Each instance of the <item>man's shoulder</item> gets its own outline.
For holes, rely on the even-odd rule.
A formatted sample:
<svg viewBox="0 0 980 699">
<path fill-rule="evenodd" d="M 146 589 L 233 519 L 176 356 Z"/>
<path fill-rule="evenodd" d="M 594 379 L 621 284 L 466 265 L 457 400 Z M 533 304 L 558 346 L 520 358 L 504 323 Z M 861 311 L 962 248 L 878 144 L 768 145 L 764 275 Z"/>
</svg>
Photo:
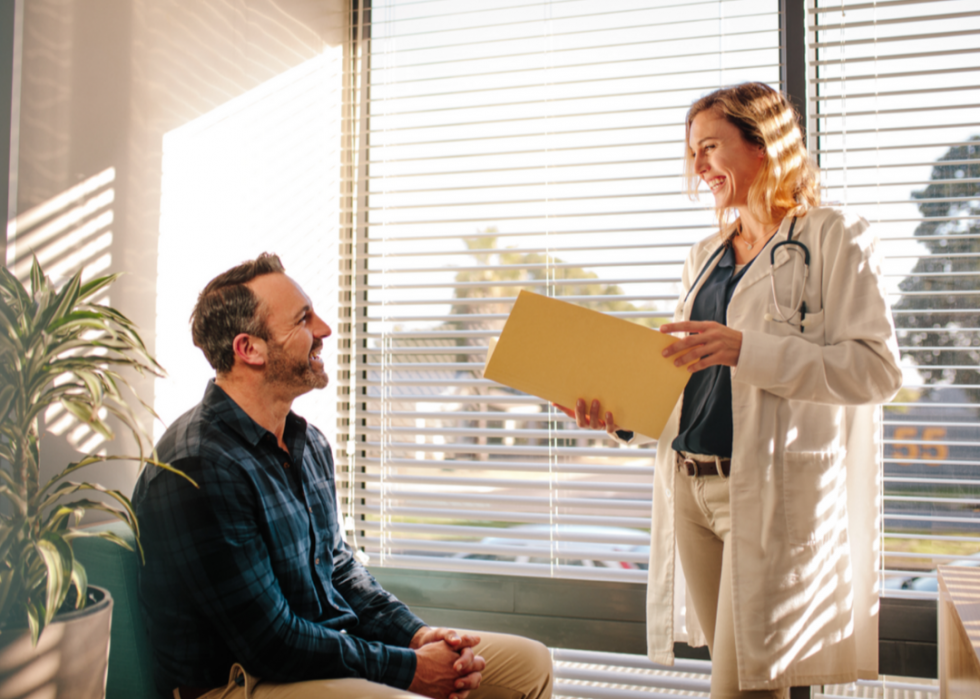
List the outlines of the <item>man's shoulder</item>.
<svg viewBox="0 0 980 699">
<path fill-rule="evenodd" d="M 215 480 L 224 482 L 228 477 L 238 478 L 232 472 L 242 475 L 256 461 L 253 448 L 243 436 L 229 425 L 208 401 L 202 401 L 172 422 L 156 445 L 156 457 L 158 461 L 174 466 L 190 476 L 201 485 Z M 154 465 L 148 465 L 140 475 L 137 493 L 167 471 Z"/>
<path fill-rule="evenodd" d="M 306 434 L 308 442 L 313 443 L 322 448 L 329 449 L 329 443 L 325 435 L 320 429 L 308 422 L 306 424 Z"/>
<path fill-rule="evenodd" d="M 171 424 L 159 441 L 156 448 L 159 459 L 167 463 L 188 459 L 199 458 L 203 456 L 213 456 L 215 452 L 224 452 L 235 447 L 238 443 L 235 434 L 221 419 L 211 407 L 202 402 L 190 409 Z"/>
</svg>

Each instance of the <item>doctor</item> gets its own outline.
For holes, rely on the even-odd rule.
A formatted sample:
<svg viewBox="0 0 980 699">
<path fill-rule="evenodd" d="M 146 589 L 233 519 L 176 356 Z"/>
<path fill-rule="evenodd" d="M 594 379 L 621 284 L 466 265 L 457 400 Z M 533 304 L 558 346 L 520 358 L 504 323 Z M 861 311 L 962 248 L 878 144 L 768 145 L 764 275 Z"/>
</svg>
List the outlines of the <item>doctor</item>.
<svg viewBox="0 0 980 699">
<path fill-rule="evenodd" d="M 656 459 L 647 617 L 649 657 L 656 662 L 672 665 L 674 640 L 709 646 L 712 658 L 711 697 L 786 697 L 787 687 L 878 678 L 876 554 L 881 463 L 876 437 L 877 405 L 890 399 L 901 385 L 897 345 L 881 277 L 878 242 L 862 218 L 819 206 L 816 173 L 808 158 L 793 109 L 780 94 L 762 83 L 749 83 L 713 92 L 693 104 L 686 117 L 686 183 L 692 196 L 702 181 L 713 194 L 720 232 L 694 246 L 682 271 L 683 290 L 672 322 L 660 331 L 684 335 L 663 353 L 679 366 L 690 364 L 691 378 L 659 440 Z M 615 440 L 635 443 L 643 438 L 621 430 L 597 401 L 579 400 L 574 413 L 579 426 L 606 430 Z"/>
</svg>

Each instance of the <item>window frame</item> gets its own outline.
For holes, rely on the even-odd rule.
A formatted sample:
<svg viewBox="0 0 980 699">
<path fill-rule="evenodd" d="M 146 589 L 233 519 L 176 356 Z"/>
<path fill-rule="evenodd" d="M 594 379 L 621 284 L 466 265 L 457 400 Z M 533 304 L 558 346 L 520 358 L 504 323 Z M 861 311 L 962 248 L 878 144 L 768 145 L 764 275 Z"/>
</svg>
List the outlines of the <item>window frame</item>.
<svg viewBox="0 0 980 699">
<path fill-rule="evenodd" d="M 523 634 L 537 638 L 549 646 L 646 655 L 645 585 L 636 583 L 530 577 L 479 573 L 466 573 L 374 566 L 370 568 L 379 582 L 432 624 Z M 353 255 L 355 248 L 367 253 L 367 191 L 356 191 L 356 183 L 366 181 L 367 155 L 366 131 L 368 105 L 357 101 L 369 99 L 368 70 L 361 68 L 362 51 L 369 43 L 371 0 L 351 0 L 352 18 L 363 12 L 364 24 L 353 21 L 354 30 L 348 47 L 346 88 L 352 96 L 345 119 L 345 135 L 354 161 L 343 164 L 351 172 L 346 181 L 341 243 L 350 257 L 342 260 L 341 302 L 357 298 L 366 318 L 367 274 L 366 254 Z M 932 679 L 938 677 L 937 601 L 882 597 L 879 621 L 879 673 Z M 807 9 L 813 0 L 779 0 L 780 75 L 786 94 L 801 115 L 808 115 L 807 63 L 809 59 L 806 29 Z M 359 330 L 367 323 L 349 312 L 339 320 L 338 339 L 349 369 L 338 376 L 339 432 L 353 438 L 338 442 L 338 471 L 342 471 L 350 458 L 351 469 L 357 448 L 351 421 L 356 414 L 350 398 L 357 393 L 357 381 L 367 379 L 367 370 L 358 367 Z M 680 643 L 674 646 L 678 658 L 707 659 L 707 650 Z"/>
</svg>

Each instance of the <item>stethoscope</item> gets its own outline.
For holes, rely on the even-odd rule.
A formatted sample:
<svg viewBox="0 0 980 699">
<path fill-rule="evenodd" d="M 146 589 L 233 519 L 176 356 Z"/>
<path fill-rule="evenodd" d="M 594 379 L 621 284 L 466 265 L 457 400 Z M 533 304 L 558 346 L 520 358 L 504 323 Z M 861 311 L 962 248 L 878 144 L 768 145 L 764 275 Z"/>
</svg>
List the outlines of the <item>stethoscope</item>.
<svg viewBox="0 0 980 699">
<path fill-rule="evenodd" d="M 770 265 L 769 276 L 773 305 L 779 317 L 775 317 L 770 313 L 765 314 L 764 319 L 770 322 L 783 323 L 800 328 L 802 333 L 806 324 L 806 306 L 804 298 L 810 263 L 810 253 L 806 245 L 792 238 L 797 218 L 793 217 L 786 240 L 774 245 L 770 252 Z M 778 249 L 785 247 L 789 253 L 802 254 L 804 263 L 803 281 L 799 297 L 795 303 L 791 304 L 792 309 L 788 315 L 783 313 L 778 301 L 774 274 L 775 264 L 775 257 Z M 699 281 L 713 261 L 726 247 L 721 245 L 711 256 L 702 268 L 688 292 L 685 301 L 696 287 Z M 793 322 L 792 318 L 797 315 L 801 316 L 799 322 Z"/>
<path fill-rule="evenodd" d="M 800 241 L 792 238 L 796 220 L 795 216 L 791 222 L 787 239 L 773 246 L 770 252 L 770 265 L 769 276 L 773 306 L 780 318 L 776 318 L 770 313 L 766 313 L 764 319 L 769 322 L 784 323 L 793 326 L 799 327 L 802 333 L 806 324 L 806 306 L 804 298 L 810 263 L 810 253 L 806 245 Z M 803 279 L 799 297 L 795 303 L 791 303 L 792 309 L 788 315 L 784 314 L 778 302 L 774 272 L 775 264 L 775 258 L 778 248 L 786 247 L 787 252 L 791 253 L 802 254 L 804 263 Z M 793 322 L 792 318 L 799 313 L 800 319 L 798 323 Z"/>
</svg>

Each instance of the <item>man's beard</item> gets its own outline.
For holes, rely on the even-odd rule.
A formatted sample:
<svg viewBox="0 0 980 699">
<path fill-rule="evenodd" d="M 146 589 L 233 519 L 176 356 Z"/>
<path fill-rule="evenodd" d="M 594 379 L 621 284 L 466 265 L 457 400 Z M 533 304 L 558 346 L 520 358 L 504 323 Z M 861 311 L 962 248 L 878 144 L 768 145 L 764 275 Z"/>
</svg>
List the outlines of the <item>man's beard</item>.
<svg viewBox="0 0 980 699">
<path fill-rule="evenodd" d="M 268 341 L 267 345 L 269 349 L 266 374 L 266 382 L 271 384 L 288 385 L 307 389 L 323 389 L 328 385 L 328 379 L 325 370 L 317 371 L 312 367 L 309 356 L 295 359 L 288 357 L 283 346 L 272 341 Z M 317 340 L 312 347 L 313 352 L 322 346 L 322 341 Z"/>
</svg>

